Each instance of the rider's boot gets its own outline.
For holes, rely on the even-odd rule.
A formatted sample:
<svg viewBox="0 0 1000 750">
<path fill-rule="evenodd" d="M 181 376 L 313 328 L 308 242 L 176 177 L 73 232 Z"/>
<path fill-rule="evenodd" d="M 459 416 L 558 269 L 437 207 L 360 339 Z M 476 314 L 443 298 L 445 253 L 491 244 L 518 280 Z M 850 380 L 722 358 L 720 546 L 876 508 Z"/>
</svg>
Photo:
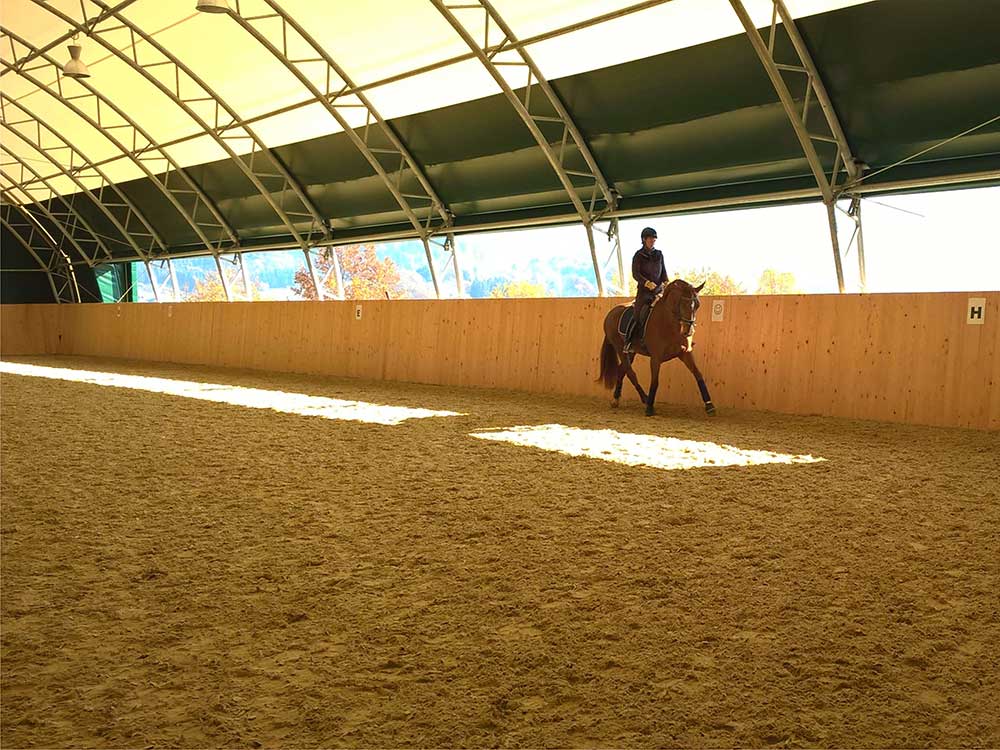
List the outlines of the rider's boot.
<svg viewBox="0 0 1000 750">
<path fill-rule="evenodd" d="M 626 335 L 622 352 L 626 355 L 633 354 L 634 352 L 634 348 L 633 339 L 636 326 L 633 324 L 629 329 Z"/>
</svg>

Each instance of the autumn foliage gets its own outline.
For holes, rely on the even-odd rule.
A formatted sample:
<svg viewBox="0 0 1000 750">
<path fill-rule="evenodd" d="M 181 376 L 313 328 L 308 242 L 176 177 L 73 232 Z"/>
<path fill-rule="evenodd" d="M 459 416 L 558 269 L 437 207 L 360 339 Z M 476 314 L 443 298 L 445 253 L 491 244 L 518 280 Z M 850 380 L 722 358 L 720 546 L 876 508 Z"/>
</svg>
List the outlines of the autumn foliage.
<svg viewBox="0 0 1000 750">
<path fill-rule="evenodd" d="M 338 298 L 337 282 L 332 252 L 336 252 L 339 259 L 344 285 L 344 299 L 397 299 L 407 296 L 400 286 L 400 275 L 395 263 L 390 258 L 380 259 L 376 256 L 375 244 L 360 244 L 337 247 L 312 259 L 316 275 L 323 281 L 324 298 Z M 295 272 L 292 292 L 298 297 L 311 300 L 318 299 L 308 268 L 303 265 Z"/>
</svg>

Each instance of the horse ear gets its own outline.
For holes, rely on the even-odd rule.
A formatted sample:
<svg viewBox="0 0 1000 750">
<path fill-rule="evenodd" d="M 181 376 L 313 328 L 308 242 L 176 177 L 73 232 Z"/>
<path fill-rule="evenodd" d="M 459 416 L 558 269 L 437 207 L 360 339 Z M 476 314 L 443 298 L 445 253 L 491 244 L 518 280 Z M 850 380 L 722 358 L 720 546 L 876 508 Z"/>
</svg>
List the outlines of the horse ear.
<svg viewBox="0 0 1000 750">
<path fill-rule="evenodd" d="M 707 282 L 701 282 L 703 283 L 694 288 L 695 293 L 700 293 L 703 288 Z"/>
</svg>

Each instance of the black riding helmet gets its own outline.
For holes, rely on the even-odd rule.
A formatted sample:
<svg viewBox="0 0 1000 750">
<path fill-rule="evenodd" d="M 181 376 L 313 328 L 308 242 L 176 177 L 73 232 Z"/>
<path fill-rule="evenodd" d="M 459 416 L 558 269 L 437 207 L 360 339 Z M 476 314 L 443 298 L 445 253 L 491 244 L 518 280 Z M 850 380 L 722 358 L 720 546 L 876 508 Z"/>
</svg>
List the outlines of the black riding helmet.
<svg viewBox="0 0 1000 750">
<path fill-rule="evenodd" d="M 648 237 L 652 237 L 656 238 L 657 234 L 656 230 L 650 227 L 647 227 L 642 230 L 641 234 L 641 238 L 643 241 Z"/>
</svg>

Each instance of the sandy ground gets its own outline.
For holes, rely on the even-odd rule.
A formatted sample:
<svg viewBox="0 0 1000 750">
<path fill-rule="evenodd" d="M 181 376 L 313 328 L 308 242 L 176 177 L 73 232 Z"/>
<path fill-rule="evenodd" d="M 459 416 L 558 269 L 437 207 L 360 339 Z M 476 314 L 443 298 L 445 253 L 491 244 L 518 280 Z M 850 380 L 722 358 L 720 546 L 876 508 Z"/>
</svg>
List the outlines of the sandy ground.
<svg viewBox="0 0 1000 750">
<path fill-rule="evenodd" d="M 998 747 L 1000 739 L 1000 434 L 742 412 L 707 418 L 700 411 L 664 405 L 652 420 L 634 403 L 614 412 L 604 401 L 51 356 L 29 360 L 39 364 L 123 372 L 464 413 L 384 425 L 275 412 L 156 393 L 13 375 L 2 376 L 2 747 L 619 746 Z M 741 450 L 821 457 L 826 461 L 670 470 L 608 461 L 472 437 L 469 433 L 549 424 L 734 446 Z"/>
</svg>

